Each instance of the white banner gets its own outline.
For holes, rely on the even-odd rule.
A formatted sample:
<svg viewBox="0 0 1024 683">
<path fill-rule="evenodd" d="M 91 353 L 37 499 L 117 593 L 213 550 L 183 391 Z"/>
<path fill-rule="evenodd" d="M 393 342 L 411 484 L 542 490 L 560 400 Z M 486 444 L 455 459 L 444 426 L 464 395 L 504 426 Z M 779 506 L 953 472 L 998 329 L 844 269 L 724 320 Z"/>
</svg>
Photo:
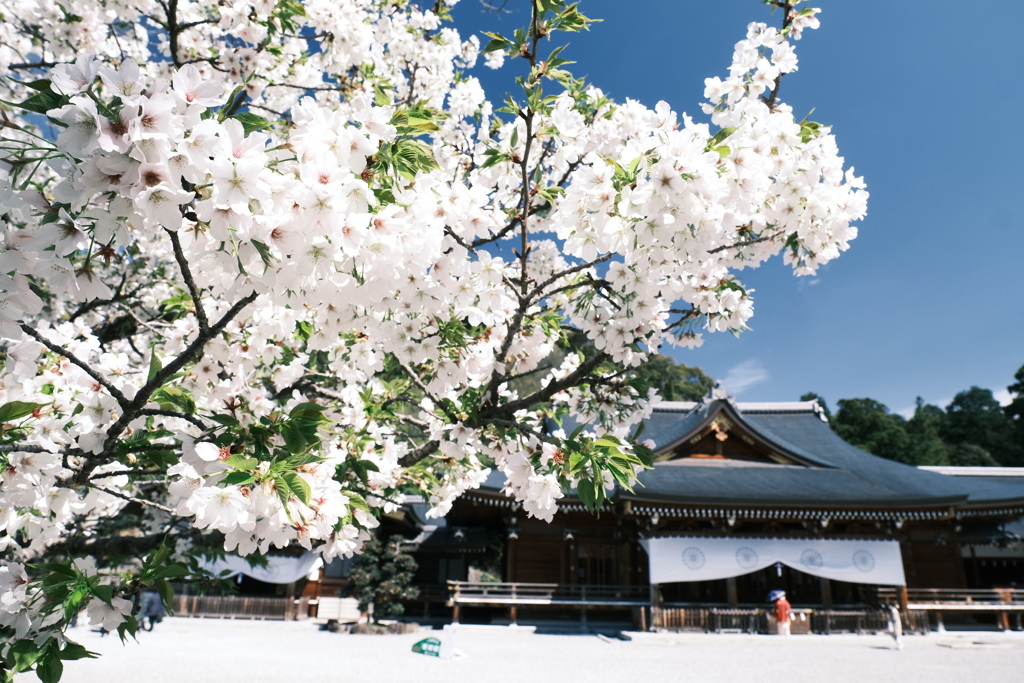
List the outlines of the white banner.
<svg viewBox="0 0 1024 683">
<path fill-rule="evenodd" d="M 223 560 L 205 564 L 203 568 L 217 575 L 226 570 L 229 572 L 225 578 L 242 574 L 263 582 L 277 584 L 288 584 L 310 575 L 324 565 L 320 554 L 310 552 L 305 552 L 301 557 L 278 556 L 267 556 L 268 563 L 267 567 L 251 567 L 244 558 L 228 554 Z"/>
<path fill-rule="evenodd" d="M 649 556 L 651 584 L 722 579 L 751 573 L 780 562 L 796 570 L 821 577 L 854 583 L 900 586 L 906 584 L 899 542 L 886 540 L 864 540 L 748 538 L 661 537 L 642 540 L 642 544 Z"/>
</svg>

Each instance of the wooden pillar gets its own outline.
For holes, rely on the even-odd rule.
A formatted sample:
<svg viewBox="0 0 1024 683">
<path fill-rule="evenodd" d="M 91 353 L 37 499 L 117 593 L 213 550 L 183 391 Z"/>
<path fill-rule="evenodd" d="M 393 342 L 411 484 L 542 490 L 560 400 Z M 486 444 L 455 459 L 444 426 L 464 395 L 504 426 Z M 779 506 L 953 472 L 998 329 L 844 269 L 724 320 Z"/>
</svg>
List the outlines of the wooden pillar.
<svg viewBox="0 0 1024 683">
<path fill-rule="evenodd" d="M 517 607 L 518 606 L 514 605 L 510 607 L 510 626 L 517 626 Z"/>
<path fill-rule="evenodd" d="M 649 611 L 650 617 L 647 622 L 649 630 L 654 630 L 660 626 L 665 626 L 659 622 L 658 616 L 661 607 L 660 602 L 660 592 L 658 584 L 650 583 L 650 604 Z"/>
<path fill-rule="evenodd" d="M 820 580 L 820 586 L 823 608 L 830 611 L 833 607 L 830 579 L 822 577 Z"/>
<path fill-rule="evenodd" d="M 285 592 L 286 603 L 285 606 L 285 620 L 296 620 L 297 616 L 294 600 L 296 585 L 295 581 L 285 585 Z"/>
<path fill-rule="evenodd" d="M 898 598 L 900 611 L 905 614 L 908 610 L 908 604 L 909 602 L 907 586 L 899 586 L 898 593 Z"/>
<path fill-rule="evenodd" d="M 738 593 L 736 577 L 730 577 L 726 579 L 727 587 L 727 597 L 729 606 L 732 608 L 738 607 Z"/>
</svg>

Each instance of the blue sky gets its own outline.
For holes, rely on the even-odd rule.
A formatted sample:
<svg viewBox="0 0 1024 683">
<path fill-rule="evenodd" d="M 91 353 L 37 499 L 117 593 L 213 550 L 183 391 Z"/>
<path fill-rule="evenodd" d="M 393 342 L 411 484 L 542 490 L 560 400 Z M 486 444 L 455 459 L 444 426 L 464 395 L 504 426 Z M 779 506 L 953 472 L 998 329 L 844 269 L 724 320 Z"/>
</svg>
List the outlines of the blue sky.
<svg viewBox="0 0 1024 683">
<path fill-rule="evenodd" d="M 944 406 L 957 392 L 975 385 L 1003 392 L 1024 360 L 1024 212 L 1024 97 L 1020 70 L 1024 62 L 1024 0 L 939 1 L 820 0 L 822 26 L 796 43 L 801 69 L 784 80 L 781 96 L 800 116 L 814 108 L 812 119 L 833 126 L 842 155 L 865 179 L 871 194 L 867 216 L 851 249 L 812 278 L 795 278 L 779 259 L 744 275 L 745 283 L 756 290 L 752 330 L 738 338 L 723 334 L 706 335 L 703 348 L 671 352 L 678 361 L 702 367 L 744 401 L 795 400 L 805 391 L 819 392 L 833 407 L 838 398 L 871 397 L 902 413 L 911 410 L 916 396 Z M 620 101 L 629 96 L 651 106 L 661 99 L 699 119 L 705 77 L 726 75 L 734 43 L 743 37 L 749 21 L 780 21 L 755 0 L 583 0 L 579 8 L 588 16 L 605 20 L 585 34 L 569 36 L 564 57 L 578 61 L 571 68 Z M 453 13 L 460 32 L 490 30 L 508 33 L 527 22 L 527 1 L 509 0 L 510 14 L 483 13 L 478 0 L 462 0 Z M 511 61 L 496 73 L 480 67 L 474 70 L 494 101 L 522 71 L 522 62 Z"/>
</svg>

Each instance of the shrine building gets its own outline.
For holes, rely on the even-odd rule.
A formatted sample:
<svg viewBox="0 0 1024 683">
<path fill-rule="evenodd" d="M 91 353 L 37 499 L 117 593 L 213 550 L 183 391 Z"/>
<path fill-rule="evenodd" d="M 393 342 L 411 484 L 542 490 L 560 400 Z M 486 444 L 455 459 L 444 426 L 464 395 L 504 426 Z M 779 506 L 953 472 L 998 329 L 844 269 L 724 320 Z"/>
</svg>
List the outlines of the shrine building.
<svg viewBox="0 0 1024 683">
<path fill-rule="evenodd" d="M 504 475 L 495 471 L 480 488 L 466 492 L 443 520 L 426 520 L 424 503 L 412 503 L 388 525 L 406 533 L 418 564 L 424 616 L 454 609 L 455 620 L 486 622 L 553 618 L 582 610 L 584 618 L 626 619 L 643 628 L 686 626 L 687 608 L 742 612 L 742 606 L 763 606 L 767 592 L 783 588 L 793 604 L 822 614 L 898 601 L 905 613 L 917 610 L 939 618 L 998 619 L 1007 629 L 1024 609 L 1024 549 L 1016 530 L 1024 510 L 1024 468 L 918 468 L 877 457 L 846 443 L 830 428 L 817 402 L 743 403 L 718 395 L 697 403 L 663 402 L 656 406 L 643 435 L 655 441 L 655 468 L 641 473 L 634 494 L 618 488 L 598 516 L 591 513 L 571 494 L 562 499 L 552 524 L 528 518 L 515 501 L 502 493 Z M 995 607 L 971 610 L 984 602 Z"/>
</svg>

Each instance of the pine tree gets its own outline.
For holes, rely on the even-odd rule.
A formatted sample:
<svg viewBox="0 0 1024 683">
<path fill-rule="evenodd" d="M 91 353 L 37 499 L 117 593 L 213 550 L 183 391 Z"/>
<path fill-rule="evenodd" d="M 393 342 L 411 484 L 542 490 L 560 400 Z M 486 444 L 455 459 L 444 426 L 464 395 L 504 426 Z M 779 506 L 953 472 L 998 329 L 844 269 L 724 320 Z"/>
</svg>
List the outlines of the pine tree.
<svg viewBox="0 0 1024 683">
<path fill-rule="evenodd" d="M 357 559 L 349 577 L 352 596 L 359 600 L 359 610 L 366 611 L 373 602 L 373 621 L 399 616 L 404 613 L 403 601 L 415 600 L 419 595 L 419 589 L 411 584 L 418 567 L 414 558 L 401 550 L 402 537 L 394 534 L 386 542 L 377 537 L 369 541 Z"/>
</svg>

